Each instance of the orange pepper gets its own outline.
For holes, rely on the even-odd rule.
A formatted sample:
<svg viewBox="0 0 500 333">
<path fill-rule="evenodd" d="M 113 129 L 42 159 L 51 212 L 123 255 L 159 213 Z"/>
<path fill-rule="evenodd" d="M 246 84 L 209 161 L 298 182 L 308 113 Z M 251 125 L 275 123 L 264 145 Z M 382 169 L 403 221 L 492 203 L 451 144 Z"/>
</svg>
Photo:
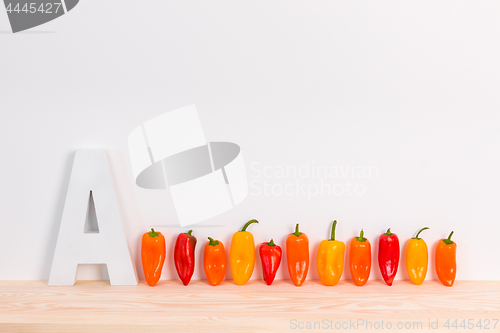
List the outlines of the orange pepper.
<svg viewBox="0 0 500 333">
<path fill-rule="evenodd" d="M 446 286 L 450 286 L 450 287 L 454 284 L 456 273 L 456 250 L 457 246 L 455 242 L 451 241 L 451 238 L 454 232 L 452 231 L 447 239 L 441 239 L 438 243 L 435 254 L 435 264 L 436 272 L 440 281 Z"/>
<path fill-rule="evenodd" d="M 364 236 L 363 230 L 361 230 L 359 237 L 353 237 L 350 243 L 349 261 L 349 265 L 351 274 L 353 281 L 356 286 L 363 286 L 368 280 L 370 275 L 371 265 L 371 247 L 370 243 Z"/>
<path fill-rule="evenodd" d="M 309 265 L 309 242 L 306 234 L 299 232 L 299 224 L 296 224 L 295 232 L 288 235 L 286 242 L 286 255 L 289 274 L 292 281 L 296 286 L 301 286 L 304 282 L 307 276 Z"/>
<path fill-rule="evenodd" d="M 204 250 L 204 268 L 206 276 L 208 281 L 212 286 L 216 286 L 220 284 L 224 278 L 226 271 L 226 265 L 227 261 L 225 249 L 223 243 L 208 236 L 209 242 L 206 243 Z"/>
<path fill-rule="evenodd" d="M 166 254 L 166 248 L 165 239 L 161 232 L 155 232 L 153 228 L 151 228 L 151 232 L 145 233 L 142 238 L 141 256 L 143 269 L 146 281 L 151 286 L 156 285 L 160 278 Z"/>
</svg>

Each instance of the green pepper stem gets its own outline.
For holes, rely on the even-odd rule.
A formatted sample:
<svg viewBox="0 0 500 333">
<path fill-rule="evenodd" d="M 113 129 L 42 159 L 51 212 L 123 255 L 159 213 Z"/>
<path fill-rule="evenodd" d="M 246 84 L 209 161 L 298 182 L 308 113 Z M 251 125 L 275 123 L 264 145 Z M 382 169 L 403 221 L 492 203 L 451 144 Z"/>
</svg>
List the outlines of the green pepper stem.
<svg viewBox="0 0 500 333">
<path fill-rule="evenodd" d="M 276 245 L 273 240 L 272 238 L 270 241 L 271 242 L 266 243 L 266 245 L 271 247 L 275 247 Z"/>
<path fill-rule="evenodd" d="M 193 230 L 190 230 L 185 234 L 190 235 L 191 235 Z"/>
<path fill-rule="evenodd" d="M 330 241 L 334 241 L 335 239 L 335 233 L 337 222 L 335 219 L 333 222 L 331 234 L 331 238 Z"/>
<path fill-rule="evenodd" d="M 390 231 L 390 227 L 385 234 L 384 232 L 384 235 L 392 236 L 390 235 L 394 234 Z"/>
<path fill-rule="evenodd" d="M 155 232 L 153 227 L 152 229 L 151 227 L 151 232 L 150 232 L 147 234 L 151 237 L 157 237 L 159 236 L 159 232 Z"/>
<path fill-rule="evenodd" d="M 447 239 L 443 239 L 443 242 L 448 245 L 449 245 L 453 244 L 453 240 L 452 242 L 451 238 L 454 232 L 453 230 L 449 235 Z"/>
<path fill-rule="evenodd" d="M 215 246 L 220 244 L 221 243 L 217 240 L 212 239 L 214 238 L 208 237 L 209 241 L 210 241 L 208 245 L 211 246 Z"/>
<path fill-rule="evenodd" d="M 246 231 L 246 230 L 250 224 L 255 223 L 260 223 L 257 220 L 253 219 L 249 221 L 248 221 L 244 226 L 241 231 L 242 232 Z"/>
<path fill-rule="evenodd" d="M 430 229 L 427 227 L 425 227 L 421 229 L 416 235 L 413 239 L 418 239 L 416 240 L 420 239 L 419 236 L 420 233 L 425 230 Z"/>
<path fill-rule="evenodd" d="M 297 223 L 295 228 L 295 232 L 293 233 L 292 234 L 298 237 L 303 233 L 299 232 L 299 224 Z"/>
<path fill-rule="evenodd" d="M 359 236 L 360 237 L 356 237 L 356 240 L 360 242 L 366 242 L 367 240 L 364 236 L 364 232 L 362 228 Z"/>
</svg>

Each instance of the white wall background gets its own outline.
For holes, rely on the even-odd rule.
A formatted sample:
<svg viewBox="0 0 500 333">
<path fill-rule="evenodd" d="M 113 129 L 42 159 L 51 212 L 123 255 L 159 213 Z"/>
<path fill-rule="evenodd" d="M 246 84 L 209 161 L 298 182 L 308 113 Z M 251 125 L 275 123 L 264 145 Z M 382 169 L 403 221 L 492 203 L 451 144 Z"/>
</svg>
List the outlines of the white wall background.
<svg viewBox="0 0 500 333">
<path fill-rule="evenodd" d="M 332 219 L 339 220 L 337 238 L 347 241 L 364 228 L 372 244 L 389 227 L 400 236 L 403 245 L 424 225 L 432 228 L 423 235 L 430 247 L 454 229 L 458 250 L 458 279 L 499 280 L 497 237 L 500 233 L 500 156 L 499 152 L 500 98 L 500 1 L 308 1 L 302 0 L 202 1 L 198 0 L 164 1 L 84 0 L 66 16 L 22 34 L 11 34 L 6 13 L 0 9 L 0 150 L 0 279 L 48 279 L 50 268 L 75 149 L 95 148 L 110 149 L 125 214 L 124 226 L 140 272 L 140 236 L 153 225 L 167 236 L 169 254 L 163 277 L 176 278 L 171 255 L 176 234 L 187 230 L 176 227 L 176 217 L 166 192 L 153 192 L 135 188 L 128 162 L 127 137 L 131 130 L 146 120 L 167 111 L 193 103 L 197 105 L 208 141 L 233 141 L 241 146 L 251 180 L 284 185 L 297 180 L 289 178 L 258 178 L 251 166 L 302 166 L 309 162 L 319 166 L 377 166 L 378 177 L 351 180 L 364 186 L 365 195 L 250 195 L 240 206 L 193 229 L 199 241 L 197 278 L 202 278 L 201 252 L 207 236 L 218 238 L 228 246 L 231 234 L 253 217 L 262 222 L 250 228 L 259 243 L 273 238 L 281 245 L 297 221 L 310 238 L 313 256 L 320 241 L 327 238 Z M 89 268 L 80 272 L 80 278 L 100 278 L 100 272 Z M 375 261 L 372 278 L 381 278 Z M 313 257 L 310 277 L 317 278 Z M 397 278 L 408 278 L 403 265 Z M 283 265 L 279 278 L 286 278 L 287 272 Z M 261 277 L 260 263 L 253 277 Z M 297 179 L 303 184 L 319 179 Z M 350 177 L 333 180 L 344 184 Z M 431 270 L 429 278 L 437 278 Z"/>
</svg>

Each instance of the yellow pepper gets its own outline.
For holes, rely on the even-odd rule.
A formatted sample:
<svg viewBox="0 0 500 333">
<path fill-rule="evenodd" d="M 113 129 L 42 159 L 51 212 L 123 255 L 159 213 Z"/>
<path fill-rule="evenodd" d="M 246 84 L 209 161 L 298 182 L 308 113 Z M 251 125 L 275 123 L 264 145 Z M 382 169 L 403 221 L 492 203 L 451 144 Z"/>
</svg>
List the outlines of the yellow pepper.
<svg viewBox="0 0 500 333">
<path fill-rule="evenodd" d="M 419 238 L 419 234 L 423 231 L 429 229 L 428 227 L 424 227 L 418 232 L 416 236 L 408 241 L 406 253 L 406 265 L 407 271 L 411 281 L 415 284 L 418 285 L 422 284 L 425 279 L 427 271 L 428 265 L 428 249 L 426 244 L 424 240 Z"/>
<path fill-rule="evenodd" d="M 322 283 L 327 286 L 332 286 L 337 284 L 342 275 L 344 263 L 345 244 L 343 242 L 335 240 L 335 232 L 337 221 L 335 220 L 332 225 L 331 238 L 327 240 L 322 241 L 319 246 L 317 256 L 317 266 L 319 277 Z"/>
<path fill-rule="evenodd" d="M 241 230 L 233 234 L 230 247 L 230 262 L 232 278 L 237 285 L 244 285 L 250 278 L 253 272 L 255 263 L 255 247 L 253 235 L 245 229 L 252 223 L 258 223 L 258 221 L 254 219 L 247 222 Z"/>
</svg>

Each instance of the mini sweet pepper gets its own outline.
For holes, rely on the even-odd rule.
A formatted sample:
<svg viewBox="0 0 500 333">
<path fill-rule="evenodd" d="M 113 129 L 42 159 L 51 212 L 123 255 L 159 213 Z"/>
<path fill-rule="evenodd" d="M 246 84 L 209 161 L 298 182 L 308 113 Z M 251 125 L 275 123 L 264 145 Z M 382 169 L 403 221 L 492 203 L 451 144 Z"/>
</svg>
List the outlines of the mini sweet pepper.
<svg viewBox="0 0 500 333">
<path fill-rule="evenodd" d="M 157 232 L 151 227 L 151 231 L 144 234 L 142 238 L 141 255 L 142 264 L 146 282 L 151 286 L 156 285 L 160 278 L 166 254 L 166 244 L 165 239 L 161 232 Z"/>
<path fill-rule="evenodd" d="M 297 286 L 301 286 L 304 282 L 307 276 L 309 265 L 309 243 L 307 235 L 299 231 L 299 224 L 296 224 L 295 231 L 294 233 L 289 234 L 286 240 L 286 253 L 288 272 L 293 283 Z"/>
<path fill-rule="evenodd" d="M 194 272 L 195 264 L 195 250 L 197 239 L 191 234 L 193 230 L 190 230 L 186 233 L 180 233 L 177 238 L 175 245 L 174 252 L 174 261 L 177 272 L 179 277 L 185 286 L 188 285 Z"/>
<path fill-rule="evenodd" d="M 451 287 L 454 283 L 456 275 L 456 252 L 457 246 L 455 242 L 451 240 L 451 238 L 454 232 L 452 231 L 447 239 L 441 239 L 438 243 L 435 254 L 435 264 L 436 272 L 440 281 L 446 286 Z"/>
<path fill-rule="evenodd" d="M 420 233 L 425 230 L 430 229 L 427 227 L 423 227 L 416 235 L 416 236 L 409 240 L 407 244 L 406 257 L 406 264 L 407 272 L 411 280 L 414 284 L 418 285 L 422 284 L 425 279 L 428 267 L 428 249 L 425 241 L 421 238 L 419 238 Z"/>
<path fill-rule="evenodd" d="M 270 242 L 266 242 L 262 243 L 259 249 L 259 253 L 261 258 L 262 264 L 263 274 L 263 278 L 267 285 L 271 285 L 274 280 L 279 267 L 281 262 L 282 251 L 281 247 L 274 243 L 273 239 L 271 239 Z"/>
<path fill-rule="evenodd" d="M 371 247 L 370 243 L 367 238 L 364 237 L 364 232 L 365 231 L 361 230 L 359 237 L 353 237 L 350 243 L 349 261 L 349 265 L 351 274 L 353 281 L 356 286 L 362 286 L 367 283 L 370 275 L 371 267 Z"/>
<path fill-rule="evenodd" d="M 204 265 L 204 270 L 208 281 L 212 286 L 216 286 L 220 284 L 223 280 L 226 272 L 226 261 L 227 261 L 225 249 L 223 243 L 218 240 L 215 240 L 208 236 L 209 242 L 206 243 L 204 250 L 204 255 L 203 259 Z"/>
<path fill-rule="evenodd" d="M 331 238 L 327 240 L 322 241 L 319 246 L 317 256 L 317 266 L 319 277 L 322 283 L 327 286 L 332 286 L 338 283 L 342 275 L 344 263 L 345 244 L 341 241 L 335 240 L 335 231 L 337 222 L 336 219 L 333 223 L 331 233 Z"/>
<path fill-rule="evenodd" d="M 386 233 L 382 234 L 379 238 L 379 244 L 378 261 L 380 270 L 383 278 L 387 285 L 391 286 L 397 273 L 398 267 L 399 266 L 400 252 L 399 240 L 396 234 L 392 233 L 389 228 Z"/>
<path fill-rule="evenodd" d="M 230 262 L 232 278 L 237 285 L 244 285 L 250 278 L 253 272 L 255 263 L 255 247 L 254 238 L 252 234 L 246 230 L 250 224 L 259 222 L 254 219 L 247 222 L 241 230 L 233 234 L 230 247 Z"/>
</svg>

